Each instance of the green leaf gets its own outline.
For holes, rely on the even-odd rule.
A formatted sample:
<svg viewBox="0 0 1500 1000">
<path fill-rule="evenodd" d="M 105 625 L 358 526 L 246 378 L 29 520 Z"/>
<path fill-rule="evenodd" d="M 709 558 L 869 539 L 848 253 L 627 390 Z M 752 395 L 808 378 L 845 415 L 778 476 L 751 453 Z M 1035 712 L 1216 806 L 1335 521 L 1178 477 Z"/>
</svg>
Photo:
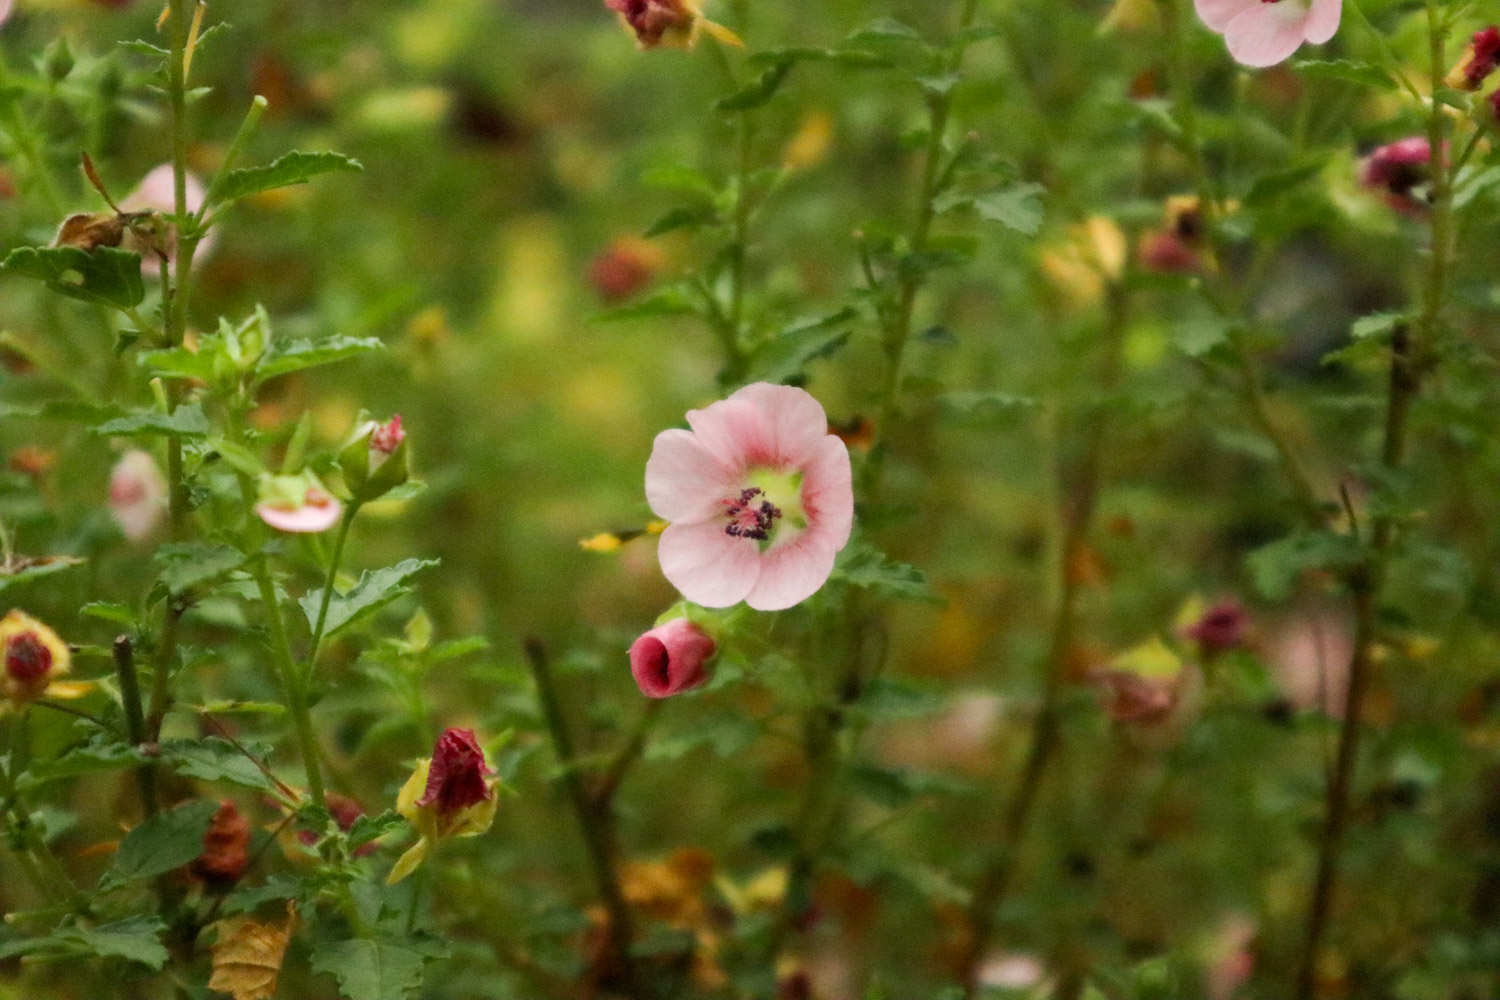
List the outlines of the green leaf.
<svg viewBox="0 0 1500 1000">
<path fill-rule="evenodd" d="M 643 755 L 646 760 L 655 761 L 676 760 L 700 748 L 707 747 L 720 758 L 731 758 L 752 746 L 761 732 L 756 722 L 739 713 L 719 712 L 697 716 L 689 730 L 658 736 L 647 745 Z"/>
<path fill-rule="evenodd" d="M 760 107 L 769 101 L 779 89 L 794 64 L 794 60 L 787 59 L 773 64 L 755 80 L 740 90 L 718 101 L 715 105 L 715 109 L 722 112 L 740 112 Z"/>
<path fill-rule="evenodd" d="M 915 718 L 931 715 L 942 709 L 944 702 L 940 695 L 928 689 L 899 678 L 878 676 L 869 680 L 854 709 L 862 716 L 872 721 L 884 721 Z"/>
<path fill-rule="evenodd" d="M 134 880 L 151 878 L 174 870 L 190 863 L 202 853 L 204 835 L 219 804 L 211 799 L 191 802 L 148 819 L 130 831 L 121 843 L 111 867 L 101 879 L 100 888 L 106 891 Z"/>
<path fill-rule="evenodd" d="M 60 958 L 76 956 L 80 958 L 119 958 L 157 969 L 164 967 L 169 955 L 159 939 L 167 927 L 157 916 L 137 916 L 113 923 L 90 928 L 71 926 L 61 928 L 44 937 L 26 939 L 10 942 L 0 948 L 0 959 L 32 954 Z"/>
<path fill-rule="evenodd" d="M 210 196 L 210 204 L 226 204 L 260 192 L 303 183 L 318 175 L 334 172 L 360 172 L 364 168 L 359 161 L 337 153 L 292 151 L 282 156 L 269 165 L 232 170 L 216 181 Z"/>
<path fill-rule="evenodd" d="M 1015 184 L 1007 188 L 976 197 L 973 202 L 973 206 L 982 219 L 1000 224 L 1027 235 L 1034 235 L 1040 228 L 1043 221 L 1043 209 L 1039 196 L 1046 190 L 1042 185 L 1028 182 Z"/>
<path fill-rule="evenodd" d="M 43 577 L 85 563 L 84 559 L 61 555 L 40 557 L 13 557 L 9 565 L 0 564 L 0 593 Z"/>
<path fill-rule="evenodd" d="M 1359 545 L 1349 536 L 1324 531 L 1295 534 L 1271 543 L 1252 552 L 1245 559 L 1258 591 L 1269 599 L 1280 600 L 1291 595 L 1301 574 L 1308 570 L 1343 569 L 1355 565 L 1361 556 Z"/>
<path fill-rule="evenodd" d="M 1354 340 L 1364 340 L 1372 338 L 1385 339 L 1400 325 L 1408 320 L 1406 313 L 1394 312 L 1383 312 L 1364 316 L 1356 320 L 1351 326 L 1350 335 Z"/>
<path fill-rule="evenodd" d="M 925 43 L 922 35 L 914 28 L 891 17 L 881 17 L 854 31 L 844 39 L 850 44 L 891 41 Z"/>
<path fill-rule="evenodd" d="M 179 437 L 202 437 L 209 433 L 211 426 L 202 409 L 196 404 L 185 404 L 179 406 L 170 414 L 154 409 L 136 409 L 123 416 L 108 420 L 91 428 L 93 433 L 103 436 L 122 436 L 133 437 L 156 436 Z"/>
<path fill-rule="evenodd" d="M 849 585 L 868 589 L 877 594 L 901 599 L 942 604 L 942 599 L 931 589 L 921 571 L 910 565 L 893 561 L 872 546 L 861 543 L 848 546 L 840 555 L 831 577 Z"/>
<path fill-rule="evenodd" d="M 377 816 L 361 815 L 357 817 L 348 832 L 348 850 L 354 851 L 406 823 L 405 819 L 393 811 L 387 810 Z"/>
<path fill-rule="evenodd" d="M 170 378 L 183 378 L 210 381 L 214 374 L 214 354 L 208 351 L 194 352 L 182 347 L 141 352 L 136 361 L 154 374 Z"/>
<path fill-rule="evenodd" d="M 410 579 L 423 570 L 439 565 L 439 560 L 410 558 L 390 567 L 362 573 L 358 581 L 347 592 L 340 594 L 335 590 L 329 605 L 324 635 L 330 636 L 366 617 L 387 604 L 409 593 L 410 589 L 405 586 Z M 315 627 L 324 589 L 320 588 L 304 595 L 299 602 L 306 616 L 310 628 Z"/>
<path fill-rule="evenodd" d="M 97 774 L 115 771 L 141 763 L 145 759 L 134 747 L 122 742 L 107 742 L 100 739 L 84 745 L 71 748 L 51 759 L 34 761 L 19 779 L 23 790 L 50 782 L 86 774 Z"/>
<path fill-rule="evenodd" d="M 123 627 L 132 627 L 135 623 L 134 615 L 126 605 L 110 602 L 96 601 L 83 605 L 80 609 L 80 613 L 87 616 L 110 622 Z"/>
<path fill-rule="evenodd" d="M 227 741 L 217 737 L 207 737 L 202 739 L 168 741 L 162 744 L 162 759 L 170 768 L 183 777 L 213 783 L 226 783 L 261 791 L 275 791 L 277 786 L 261 769 L 238 748 Z"/>
<path fill-rule="evenodd" d="M 423 969 L 426 959 L 420 952 L 388 941 L 368 939 L 360 939 L 321 944 L 313 952 L 310 962 L 314 971 L 333 976 L 338 983 L 341 995 L 349 1000 L 406 1000 L 415 995 L 422 985 Z"/>
<path fill-rule="evenodd" d="M 336 336 L 320 341 L 301 340 L 278 342 L 271 347 L 256 366 L 256 380 L 261 382 L 283 375 L 309 368 L 338 362 L 370 352 L 384 349 L 384 344 L 379 339 Z"/>
<path fill-rule="evenodd" d="M 14 274 L 43 281 L 53 291 L 69 297 L 119 308 L 133 308 L 142 302 L 145 293 L 139 254 L 104 246 L 89 252 L 76 247 L 21 247 L 13 250 L 0 265 L 0 273 Z"/>
<path fill-rule="evenodd" d="M 1255 181 L 1246 195 L 1244 201 L 1247 206 L 1254 207 L 1270 203 L 1281 195 L 1314 178 L 1323 172 L 1327 159 L 1320 157 L 1260 176 Z"/>
<path fill-rule="evenodd" d="M 167 543 L 157 549 L 153 559 L 161 568 L 161 579 L 172 594 L 180 594 L 198 585 L 217 578 L 241 566 L 247 557 L 238 550 L 229 546 L 194 542 L 196 543 Z"/>
<path fill-rule="evenodd" d="M 784 382 L 801 374 L 812 361 L 832 356 L 845 346 L 852 333 L 851 327 L 858 317 L 858 310 L 846 308 L 823 316 L 806 317 L 792 322 L 778 333 L 757 345 L 750 358 L 750 369 L 756 379 L 776 383 Z"/>
<path fill-rule="evenodd" d="M 695 206 L 679 206 L 668 211 L 649 226 L 642 235 L 646 238 L 652 238 L 681 229 L 693 229 L 715 224 L 719 221 L 718 211 L 711 205 L 697 205 Z"/>
<path fill-rule="evenodd" d="M 1384 69 L 1371 63 L 1348 59 L 1324 60 L 1301 59 L 1292 63 L 1292 68 L 1307 76 L 1355 83 L 1379 89 L 1396 89 L 1399 83 Z"/>
<path fill-rule="evenodd" d="M 1000 416 L 1011 416 L 1017 413 L 1035 408 L 1038 404 L 1036 398 L 995 390 L 975 390 L 971 391 L 956 391 L 943 394 L 938 400 L 940 406 L 948 413 L 956 417 L 967 419 L 976 419 Z"/>
<path fill-rule="evenodd" d="M 673 287 L 662 289 L 636 302 L 599 313 L 593 317 L 593 322 L 610 323 L 698 313 L 699 309 L 695 300 L 682 289 Z"/>
</svg>

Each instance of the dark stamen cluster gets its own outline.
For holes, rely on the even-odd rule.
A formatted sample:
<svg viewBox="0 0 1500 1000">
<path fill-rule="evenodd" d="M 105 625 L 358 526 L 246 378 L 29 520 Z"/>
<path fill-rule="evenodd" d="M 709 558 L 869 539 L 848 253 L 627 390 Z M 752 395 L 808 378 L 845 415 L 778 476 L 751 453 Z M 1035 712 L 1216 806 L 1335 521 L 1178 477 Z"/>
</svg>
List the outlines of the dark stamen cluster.
<svg viewBox="0 0 1500 1000">
<path fill-rule="evenodd" d="M 782 512 L 768 500 L 761 500 L 757 505 L 756 498 L 763 495 L 763 490 L 752 487 L 742 490 L 738 499 L 724 501 L 727 506 L 726 514 L 730 521 L 724 532 L 732 537 L 748 538 L 758 541 L 767 541 L 774 520 L 782 516 Z"/>
</svg>

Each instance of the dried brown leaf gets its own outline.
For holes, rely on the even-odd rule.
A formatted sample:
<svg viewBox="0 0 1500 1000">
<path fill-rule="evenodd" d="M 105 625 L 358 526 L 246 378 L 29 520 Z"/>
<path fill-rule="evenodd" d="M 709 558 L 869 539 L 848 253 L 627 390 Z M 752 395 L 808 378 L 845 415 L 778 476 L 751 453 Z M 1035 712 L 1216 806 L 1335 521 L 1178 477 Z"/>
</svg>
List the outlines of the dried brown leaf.
<svg viewBox="0 0 1500 1000">
<path fill-rule="evenodd" d="M 284 956 L 296 923 L 295 907 L 289 904 L 285 918 L 279 921 L 262 922 L 243 915 L 218 922 L 218 937 L 212 948 L 212 975 L 208 985 L 210 989 L 229 994 L 235 1000 L 272 1000 L 276 993 Z"/>
</svg>

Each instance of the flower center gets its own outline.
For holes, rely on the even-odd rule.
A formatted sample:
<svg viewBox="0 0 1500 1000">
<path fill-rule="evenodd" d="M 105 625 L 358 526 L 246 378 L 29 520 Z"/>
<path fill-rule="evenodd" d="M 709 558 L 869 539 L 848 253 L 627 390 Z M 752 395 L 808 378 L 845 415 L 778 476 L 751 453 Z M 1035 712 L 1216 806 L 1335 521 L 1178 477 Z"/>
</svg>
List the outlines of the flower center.
<svg viewBox="0 0 1500 1000">
<path fill-rule="evenodd" d="M 5 668 L 8 675 L 17 681 L 24 682 L 31 682 L 46 675 L 52 666 L 52 653 L 34 633 L 28 632 L 15 637 L 7 644 L 5 654 Z"/>
<path fill-rule="evenodd" d="M 771 469 L 751 469 L 739 493 L 720 500 L 726 521 L 725 533 L 732 537 L 754 540 L 765 550 L 799 532 L 808 525 L 801 498 L 802 473 L 787 473 Z"/>
</svg>

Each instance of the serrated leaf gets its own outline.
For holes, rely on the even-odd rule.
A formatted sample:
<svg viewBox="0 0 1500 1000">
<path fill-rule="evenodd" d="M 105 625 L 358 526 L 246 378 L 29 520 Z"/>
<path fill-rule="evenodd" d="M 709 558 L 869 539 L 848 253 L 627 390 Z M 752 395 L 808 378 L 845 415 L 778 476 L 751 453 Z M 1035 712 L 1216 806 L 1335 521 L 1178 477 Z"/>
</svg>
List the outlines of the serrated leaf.
<svg viewBox="0 0 1500 1000">
<path fill-rule="evenodd" d="M 812 361 L 832 356 L 845 346 L 852 333 L 850 326 L 859 317 L 856 309 L 846 308 L 827 315 L 802 318 L 789 324 L 778 333 L 755 347 L 750 360 L 750 369 L 757 380 L 780 383 L 801 374 Z"/>
<path fill-rule="evenodd" d="M 174 740 L 163 743 L 161 749 L 161 760 L 174 771 L 184 777 L 211 783 L 226 783 L 260 791 L 275 791 L 278 787 L 257 764 L 232 744 L 218 737 L 207 737 L 194 740 Z"/>
<path fill-rule="evenodd" d="M 122 742 L 105 742 L 101 740 L 68 749 L 51 759 L 35 761 L 18 779 L 24 789 L 52 781 L 84 775 L 120 770 L 143 762 L 144 758 L 134 747 Z"/>
<path fill-rule="evenodd" d="M 1355 83 L 1380 89 L 1396 89 L 1399 83 L 1384 69 L 1371 63 L 1348 59 L 1322 60 L 1301 59 L 1292 63 L 1292 68 L 1307 76 Z"/>
<path fill-rule="evenodd" d="M 1347 568 L 1355 564 L 1361 556 L 1359 545 L 1348 536 L 1325 531 L 1298 533 L 1265 545 L 1249 554 L 1245 560 L 1258 591 L 1268 599 L 1279 600 L 1290 596 L 1301 574 L 1310 569 L 1330 570 Z"/>
<path fill-rule="evenodd" d="M 150 878 L 167 873 L 190 863 L 203 852 L 203 837 L 220 803 L 210 800 L 198 800 L 153 816 L 130 831 L 122 841 L 110 868 L 101 880 L 100 889 L 111 889 L 135 880 Z"/>
<path fill-rule="evenodd" d="M 941 598 L 931 590 L 923 573 L 913 566 L 891 560 L 881 552 L 867 544 L 855 544 L 845 548 L 839 557 L 831 578 L 841 581 L 849 585 L 868 589 L 875 593 L 895 598 L 933 603 L 942 603 Z"/>
<path fill-rule="evenodd" d="M 229 546 L 194 542 L 190 543 L 167 543 L 158 548 L 153 559 L 161 568 L 160 578 L 172 594 L 180 594 L 200 584 L 213 580 L 241 566 L 247 557 L 237 549 Z"/>
<path fill-rule="evenodd" d="M 939 397 L 938 403 L 947 412 L 954 416 L 969 419 L 998 416 L 1007 416 L 1035 408 L 1038 404 L 1035 398 L 1018 394 L 994 390 L 964 390 L 945 393 Z"/>
<path fill-rule="evenodd" d="M 256 379 L 261 382 L 283 375 L 313 367 L 340 362 L 369 352 L 383 350 L 385 345 L 379 339 L 336 336 L 320 341 L 298 340 L 277 342 L 269 349 L 256 366 Z"/>
<path fill-rule="evenodd" d="M 345 593 L 334 592 L 329 604 L 324 635 L 330 636 L 368 616 L 380 608 L 410 592 L 405 584 L 423 570 L 439 565 L 439 560 L 410 558 L 390 567 L 362 573 L 357 582 Z M 298 601 L 306 616 L 310 628 L 315 627 L 324 590 L 320 588 L 305 595 Z"/>
<path fill-rule="evenodd" d="M 0 265 L 0 273 L 13 274 L 43 281 L 53 291 L 72 298 L 122 308 L 133 308 L 143 301 L 145 292 L 139 255 L 112 247 L 101 247 L 88 251 L 73 247 L 21 247 L 13 250 Z"/>
<path fill-rule="evenodd" d="M 59 958 L 76 956 L 81 959 L 118 958 L 144 965 L 155 970 L 163 968 L 169 956 L 160 939 L 167 927 L 157 916 L 139 916 L 95 927 L 65 926 L 43 937 L 34 937 L 8 943 L 0 948 L 0 959 L 24 955 L 40 955 Z"/>
<path fill-rule="evenodd" d="M 1040 228 L 1044 219 L 1042 203 L 1039 197 L 1046 189 L 1040 184 L 1027 182 L 1015 184 L 1007 188 L 978 196 L 973 201 L 973 206 L 982 219 L 1004 225 L 1008 228 L 1027 235 L 1034 235 Z"/>
<path fill-rule="evenodd" d="M 406 821 L 397 813 L 388 810 L 376 816 L 362 815 L 357 817 L 348 832 L 348 850 L 354 851 L 403 825 Z"/>
<path fill-rule="evenodd" d="M 328 943 L 318 946 L 312 954 L 311 964 L 314 971 L 331 975 L 338 983 L 341 995 L 349 1000 L 409 1000 L 421 987 L 426 957 L 418 951 L 387 941 L 372 939 L 360 939 Z"/>
<path fill-rule="evenodd" d="M 171 414 L 153 409 L 140 409 L 129 412 L 123 416 L 105 421 L 92 427 L 91 431 L 96 435 L 135 437 L 156 436 L 179 437 L 202 437 L 209 433 L 211 426 L 202 409 L 196 404 L 179 405 Z"/>
<path fill-rule="evenodd" d="M 231 170 L 214 185 L 211 204 L 225 204 L 264 191 L 304 183 L 316 176 L 333 172 L 360 172 L 364 168 L 359 161 L 335 152 L 311 152 L 293 151 L 282 156 L 269 165 Z"/>
</svg>

